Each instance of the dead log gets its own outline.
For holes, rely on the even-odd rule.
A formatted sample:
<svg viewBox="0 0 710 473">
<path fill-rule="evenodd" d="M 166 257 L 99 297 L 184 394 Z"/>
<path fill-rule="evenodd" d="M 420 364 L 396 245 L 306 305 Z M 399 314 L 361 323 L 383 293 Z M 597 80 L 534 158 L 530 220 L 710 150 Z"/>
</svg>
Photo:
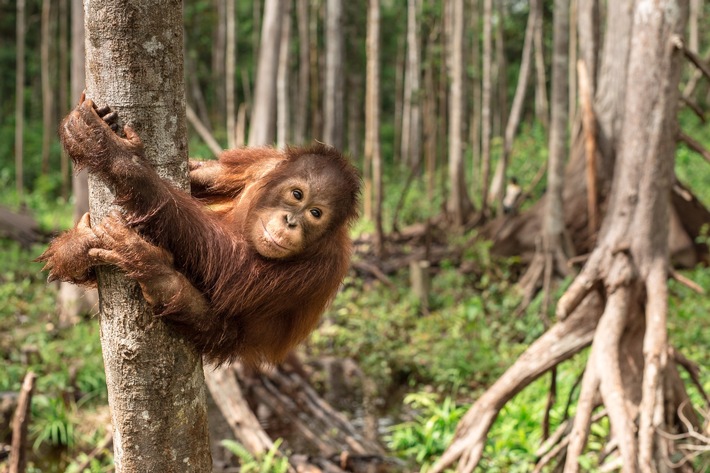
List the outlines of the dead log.
<svg viewBox="0 0 710 473">
<path fill-rule="evenodd" d="M 44 240 L 44 236 L 35 220 L 31 216 L 14 212 L 4 206 L 0 206 L 0 238 L 10 238 L 20 243 L 23 248 L 28 248 L 34 243 Z"/>
</svg>

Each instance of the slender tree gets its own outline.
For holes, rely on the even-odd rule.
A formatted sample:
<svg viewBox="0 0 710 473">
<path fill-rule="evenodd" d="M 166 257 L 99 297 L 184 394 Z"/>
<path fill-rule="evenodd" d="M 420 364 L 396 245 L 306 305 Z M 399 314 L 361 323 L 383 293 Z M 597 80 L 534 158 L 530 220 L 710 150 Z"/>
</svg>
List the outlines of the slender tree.
<svg viewBox="0 0 710 473">
<path fill-rule="evenodd" d="M 450 51 L 449 134 L 449 161 L 448 165 L 450 190 L 447 203 L 447 210 L 449 217 L 456 226 L 462 226 L 467 218 L 467 214 L 471 207 L 465 183 L 465 173 L 463 163 L 463 141 L 462 137 L 464 97 L 463 82 L 463 48 L 464 0 L 452 0 Z"/>
<path fill-rule="evenodd" d="M 176 335 L 164 324 L 154 318 L 152 310 L 141 298 L 139 288 L 116 271 L 108 268 L 97 268 L 101 303 L 101 339 L 112 418 L 115 468 L 117 472 L 211 472 L 211 464 L 207 427 L 206 393 L 200 356 L 191 344 Z M 132 124 L 144 143 L 146 157 L 160 168 L 161 174 L 183 188 L 188 186 L 186 173 L 187 147 L 182 49 L 182 2 L 178 0 L 131 3 L 114 0 L 87 0 L 85 5 L 87 96 L 98 104 L 114 106 L 124 123 Z M 110 209 L 114 199 L 107 187 L 91 179 L 91 221 L 98 224 Z M 126 71 L 136 71 L 127 82 Z"/>
<path fill-rule="evenodd" d="M 344 123 L 343 119 L 344 111 L 343 38 L 343 7 L 342 0 L 326 0 L 325 38 L 326 53 L 325 62 L 325 88 L 323 101 L 324 115 L 324 122 L 323 141 L 341 150 L 344 142 Z"/>
<path fill-rule="evenodd" d="M 282 23 L 283 0 L 266 0 L 264 7 L 261 41 L 257 63 L 253 109 L 248 139 L 249 143 L 273 143 L 275 136 L 276 114 L 276 80 L 278 73 L 278 63 Z"/>
<path fill-rule="evenodd" d="M 502 208 L 502 201 L 504 196 L 505 180 L 509 157 L 512 151 L 513 141 L 522 116 L 524 102 L 531 71 L 533 40 L 537 19 L 538 10 L 537 5 L 540 0 L 531 0 L 523 44 L 523 48 L 518 80 L 510 112 L 506 126 L 504 136 L 503 152 L 498 162 L 491 186 L 490 194 L 499 207 L 499 212 Z"/>
<path fill-rule="evenodd" d="M 51 37 L 51 24 L 52 0 L 43 0 L 42 4 L 41 21 L 41 72 L 42 94 L 43 135 L 42 142 L 42 162 L 41 169 L 43 174 L 48 174 L 50 165 L 50 150 L 51 140 L 55 132 L 53 108 L 53 93 L 50 74 L 50 54 L 51 44 L 53 40 Z"/>
<path fill-rule="evenodd" d="M 404 90 L 401 139 L 400 153 L 404 162 L 413 167 L 419 166 L 421 158 L 421 134 L 420 77 L 421 73 L 420 58 L 419 35 L 418 13 L 421 8 L 421 0 L 408 0 L 407 9 L 407 51 L 404 81 Z"/>
<path fill-rule="evenodd" d="M 535 104 L 536 117 L 546 128 L 549 120 L 549 108 L 547 96 L 547 82 L 544 56 L 543 25 L 544 21 L 543 10 L 543 1 L 537 3 L 538 12 L 536 16 L 537 21 L 534 38 L 534 51 L 536 75 Z"/>
<path fill-rule="evenodd" d="M 289 50 L 290 46 L 291 26 L 291 10 L 292 0 L 284 0 L 281 30 L 281 42 L 280 46 L 277 79 L 277 130 L 276 134 L 278 147 L 283 148 L 289 143 L 290 122 L 290 98 L 289 89 L 290 55 Z"/>
<path fill-rule="evenodd" d="M 225 60 L 225 81 L 226 121 L 228 148 L 232 149 L 236 147 L 236 101 L 235 94 L 236 58 L 236 23 L 235 0 L 226 0 L 225 10 L 226 24 L 226 37 Z"/>
<path fill-rule="evenodd" d="M 15 130 L 15 169 L 16 189 L 18 200 L 21 208 L 24 204 L 24 171 L 23 166 L 24 144 L 24 91 L 25 69 L 25 0 L 17 0 L 16 31 L 16 78 L 15 97 L 16 101 L 15 110 L 16 119 Z"/>
<path fill-rule="evenodd" d="M 296 0 L 299 56 L 298 73 L 298 94 L 296 94 L 296 108 L 294 116 L 297 118 L 294 122 L 294 142 L 298 144 L 303 143 L 305 139 L 308 121 L 308 102 L 310 94 L 310 59 L 309 0 Z"/>
<path fill-rule="evenodd" d="M 382 163 L 380 145 L 380 66 L 379 62 L 380 30 L 380 0 L 368 0 L 367 31 L 366 47 L 367 53 L 366 106 L 366 122 L 364 156 L 366 169 L 371 167 L 371 183 L 365 182 L 365 191 L 372 194 L 365 194 L 366 202 L 372 198 L 370 206 L 372 213 L 372 217 L 375 222 L 375 252 L 381 256 L 383 252 L 382 203 Z"/>
<path fill-rule="evenodd" d="M 481 175 L 481 215 L 485 217 L 488 211 L 487 197 L 489 192 L 492 126 L 492 53 L 492 0 L 483 0 L 483 42 L 482 59 L 483 63 L 482 88 L 481 123 L 481 140 L 482 144 L 481 149 L 482 158 Z"/>
</svg>

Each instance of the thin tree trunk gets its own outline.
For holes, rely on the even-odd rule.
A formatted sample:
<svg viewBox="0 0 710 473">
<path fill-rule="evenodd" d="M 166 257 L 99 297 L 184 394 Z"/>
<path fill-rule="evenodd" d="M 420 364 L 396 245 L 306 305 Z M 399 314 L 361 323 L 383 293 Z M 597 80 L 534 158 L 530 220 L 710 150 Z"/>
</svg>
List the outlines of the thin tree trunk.
<svg viewBox="0 0 710 473">
<path fill-rule="evenodd" d="M 226 46 L 227 48 L 226 6 L 227 0 L 214 0 L 216 9 L 216 23 L 213 36 L 212 55 L 212 81 L 214 85 L 215 97 L 215 108 L 217 123 L 225 123 L 226 113 L 225 109 L 226 105 L 226 88 L 222 85 L 226 79 Z"/>
<path fill-rule="evenodd" d="M 58 100 L 59 104 L 58 109 L 59 113 L 63 115 L 68 110 L 69 66 L 69 50 L 68 33 L 69 15 L 68 0 L 59 0 L 59 38 L 58 45 L 59 67 L 59 85 Z M 62 197 L 66 202 L 69 198 L 70 182 L 70 169 L 68 155 L 62 151 L 60 158 L 60 167 L 62 187 L 61 188 Z"/>
<path fill-rule="evenodd" d="M 235 88 L 236 62 L 236 29 L 235 6 L 235 0 L 226 0 L 225 10 L 226 24 L 225 72 L 225 90 L 226 112 L 226 125 L 228 148 L 232 149 L 236 147 L 236 111 Z"/>
<path fill-rule="evenodd" d="M 463 150 L 462 129 L 464 100 L 463 81 L 463 34 L 464 12 L 464 0 L 452 0 L 452 15 L 451 48 L 449 53 L 451 62 L 450 73 L 449 112 L 449 150 L 448 173 L 450 189 L 447 205 L 447 210 L 449 217 L 456 226 L 461 226 L 465 224 L 470 205 L 465 182 L 465 173 L 463 163 Z"/>
<path fill-rule="evenodd" d="M 326 56 L 325 61 L 325 89 L 323 102 L 324 112 L 324 123 L 323 138 L 324 142 L 333 146 L 338 149 L 342 149 L 344 140 L 343 135 L 344 85 L 343 74 L 343 54 L 342 11 L 343 7 L 342 0 L 326 0 L 325 35 Z"/>
<path fill-rule="evenodd" d="M 380 78 L 379 52 L 380 30 L 380 5 L 379 0 L 368 0 L 367 31 L 366 45 L 367 57 L 366 101 L 366 116 L 365 147 L 364 152 L 366 165 L 370 162 L 372 169 L 372 217 L 375 223 L 374 250 L 379 257 L 383 255 L 382 200 L 382 167 L 380 147 L 380 100 L 379 96 Z"/>
<path fill-rule="evenodd" d="M 139 288 L 116 271 L 108 268 L 97 268 L 101 303 L 101 339 L 113 428 L 115 470 L 119 473 L 156 472 L 211 472 L 207 422 L 206 393 L 200 355 L 190 343 L 174 334 L 167 325 L 154 318 L 151 308 L 141 299 Z M 180 0 L 162 1 L 146 1 L 136 4 L 113 0 L 87 0 L 85 6 L 87 77 L 87 96 L 99 104 L 114 107 L 124 123 L 132 124 L 143 140 L 146 157 L 160 168 L 162 175 L 184 189 L 189 186 L 186 174 L 187 146 L 182 48 L 182 4 Z M 90 185 L 92 222 L 100 222 L 110 209 L 114 199 L 108 188 L 93 178 Z M 125 71 L 142 71 L 126 81 Z"/>
<path fill-rule="evenodd" d="M 41 23 L 41 72 L 42 94 L 43 137 L 42 140 L 42 158 L 41 171 L 43 175 L 48 175 L 50 166 L 50 151 L 51 139 L 55 132 L 54 117 L 52 111 L 53 93 L 51 85 L 50 70 L 51 22 L 52 0 L 43 0 L 42 4 Z"/>
<path fill-rule="evenodd" d="M 688 46 L 691 51 L 695 52 L 699 52 L 699 22 L 702 10 L 702 0 L 690 0 L 689 32 L 688 37 Z"/>
<path fill-rule="evenodd" d="M 568 82 L 569 78 L 569 0 L 555 0 L 554 9 L 553 32 L 552 91 L 551 95 L 552 103 L 549 140 L 546 209 L 543 219 L 543 248 L 545 256 L 544 286 L 545 290 L 543 306 L 543 314 L 547 314 L 551 295 L 550 286 L 554 274 L 566 275 L 570 246 L 566 242 L 563 204 L 564 170 L 568 154 L 569 100 Z"/>
<path fill-rule="evenodd" d="M 549 120 L 549 108 L 547 96 L 547 83 L 544 56 L 543 27 L 544 20 L 543 13 L 543 3 L 541 0 L 538 4 L 537 25 L 534 37 L 534 47 L 536 74 L 536 81 L 535 110 L 537 119 L 547 128 Z"/>
<path fill-rule="evenodd" d="M 419 165 L 421 158 L 421 134 L 420 79 L 421 69 L 420 64 L 419 27 L 417 19 L 417 14 L 421 7 L 421 0 L 408 0 L 407 13 L 407 54 L 405 74 L 402 127 L 400 152 L 404 162 L 408 163 L 413 168 Z"/>
<path fill-rule="evenodd" d="M 289 141 L 290 122 L 289 91 L 289 73 L 290 71 L 289 56 L 291 21 L 291 8 L 292 0 L 284 0 L 283 11 L 281 37 L 277 81 L 277 146 L 283 149 Z"/>
<path fill-rule="evenodd" d="M 299 118 L 294 122 L 294 143 L 301 144 L 305 142 L 306 133 L 308 121 L 308 101 L 310 94 L 310 50 L 309 27 L 309 0 L 296 0 L 298 28 L 299 62 L 298 90 L 295 116 Z"/>
<path fill-rule="evenodd" d="M 577 20 L 578 0 L 570 0 L 569 37 L 569 76 L 568 80 L 569 90 L 569 95 L 568 99 L 569 107 L 568 115 L 573 121 L 577 112 L 577 57 L 577 41 L 578 37 L 577 32 L 578 21 Z"/>
<path fill-rule="evenodd" d="M 495 63 L 496 87 L 497 103 L 495 108 L 499 116 L 495 122 L 496 129 L 495 136 L 501 136 L 508 120 L 508 98 L 507 63 L 505 53 L 505 40 L 504 31 L 505 17 L 504 2 L 500 1 L 496 3 L 497 16 L 495 34 L 495 54 L 496 58 Z"/>
<path fill-rule="evenodd" d="M 472 105 L 470 123 L 470 136 L 472 155 L 472 169 L 474 170 L 471 188 L 471 195 L 474 196 L 478 195 L 478 183 L 480 182 L 477 175 L 481 168 L 481 109 L 482 97 L 481 82 L 479 25 L 480 15 L 480 0 L 470 0 L 470 12 L 469 16 L 471 37 L 472 37 L 471 52 L 471 61 L 473 72 L 471 77 Z"/>
<path fill-rule="evenodd" d="M 492 126 L 492 116 L 491 112 L 492 100 L 492 0 L 483 0 L 483 66 L 481 115 L 482 119 L 481 127 L 482 143 L 481 189 L 481 215 L 485 218 L 488 212 L 487 198 L 489 190 L 491 150 Z"/>
<path fill-rule="evenodd" d="M 423 117 L 424 139 L 424 154 L 426 170 L 426 178 L 427 198 L 428 202 L 432 202 L 434 198 L 436 180 L 437 144 L 437 115 L 436 97 L 434 93 L 428 93 L 423 96 L 424 103 L 423 106 L 424 110 Z M 424 68 L 424 88 L 429 91 L 435 90 L 435 85 L 432 60 L 430 59 L 424 63 L 429 66 Z"/>
<path fill-rule="evenodd" d="M 538 10 L 537 5 L 540 0 L 531 0 L 527 24 L 525 32 L 522 55 L 517 85 L 504 135 L 503 152 L 497 166 L 491 186 L 490 194 L 493 198 L 492 201 L 496 203 L 499 213 L 502 209 L 505 185 L 505 178 L 509 159 L 512 149 L 514 138 L 522 116 L 523 107 L 531 71 L 533 42 Z"/>
<path fill-rule="evenodd" d="M 394 64 L 395 75 L 394 108 L 393 121 L 394 125 L 393 136 L 393 145 L 395 161 L 401 163 L 403 158 L 401 152 L 401 141 L 403 121 L 403 110 L 404 106 L 403 102 L 405 67 L 406 69 L 405 42 L 399 37 L 396 38 L 396 54 Z"/>
<path fill-rule="evenodd" d="M 311 128 L 312 138 L 318 138 L 322 130 L 322 110 L 320 105 L 321 95 L 321 60 L 319 55 L 318 34 L 319 14 L 321 6 L 321 0 L 311 0 L 311 12 L 309 25 L 310 73 L 310 96 Z M 368 205 L 366 198 L 364 203 Z"/>
<path fill-rule="evenodd" d="M 578 23 L 579 51 L 580 59 L 584 61 L 590 82 L 591 95 L 594 97 L 597 84 L 599 46 L 599 26 L 600 16 L 598 0 L 588 0 L 579 2 L 578 7 Z"/>
<path fill-rule="evenodd" d="M 275 137 L 276 111 L 276 79 L 278 72 L 278 63 L 281 33 L 281 21 L 283 0 L 266 0 L 264 9 L 263 22 L 263 28 L 259 53 L 255 85 L 253 110 L 248 141 L 250 145 L 264 145 L 271 144 Z"/>
<path fill-rule="evenodd" d="M 25 375 L 12 422 L 12 440 L 10 453 L 10 457 L 8 463 L 8 473 L 25 473 L 27 462 L 28 432 L 31 416 L 31 403 L 36 376 L 31 370 Z"/>
<path fill-rule="evenodd" d="M 15 169 L 16 189 L 18 201 L 21 208 L 24 206 L 24 186 L 23 182 L 24 178 L 23 167 L 24 141 L 24 91 L 25 69 L 25 0 L 17 0 L 16 35 L 16 81 L 15 96 L 16 100 L 15 113 L 16 124 L 15 125 Z"/>
</svg>

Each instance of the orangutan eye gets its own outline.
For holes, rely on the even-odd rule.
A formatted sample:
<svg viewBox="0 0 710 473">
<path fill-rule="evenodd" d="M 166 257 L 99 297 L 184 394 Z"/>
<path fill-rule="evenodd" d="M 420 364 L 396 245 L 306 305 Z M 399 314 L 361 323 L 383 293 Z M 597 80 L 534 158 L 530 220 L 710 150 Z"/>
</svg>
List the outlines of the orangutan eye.
<svg viewBox="0 0 710 473">
<path fill-rule="evenodd" d="M 303 195 L 302 191 L 298 189 L 294 189 L 292 192 L 292 194 L 295 199 L 300 201 L 303 197 Z"/>
<path fill-rule="evenodd" d="M 317 219 L 319 219 L 322 215 L 322 213 L 320 209 L 315 208 L 310 210 L 311 215 Z"/>
</svg>

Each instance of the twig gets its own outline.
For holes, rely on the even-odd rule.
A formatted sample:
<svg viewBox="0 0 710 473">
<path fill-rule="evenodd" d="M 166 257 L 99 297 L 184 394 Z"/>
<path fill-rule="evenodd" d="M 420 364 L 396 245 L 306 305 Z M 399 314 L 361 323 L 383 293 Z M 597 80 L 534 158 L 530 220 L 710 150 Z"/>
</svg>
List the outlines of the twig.
<svg viewBox="0 0 710 473">
<path fill-rule="evenodd" d="M 222 153 L 223 149 L 207 128 L 200 120 L 194 110 L 187 104 L 186 111 L 188 120 L 193 126 L 210 150 L 215 156 L 219 156 Z"/>
<path fill-rule="evenodd" d="M 702 156 L 706 161 L 710 162 L 710 151 L 706 150 L 701 144 L 688 135 L 679 130 L 677 140 L 681 141 L 687 145 L 691 149 Z"/>
<path fill-rule="evenodd" d="M 108 449 L 111 444 L 113 440 L 113 433 L 109 431 L 102 440 L 86 458 L 81 463 L 76 466 L 76 471 L 83 472 L 85 468 L 88 468 L 92 460 L 99 456 L 104 450 Z"/>
<path fill-rule="evenodd" d="M 698 365 L 684 356 L 681 352 L 671 347 L 669 350 L 669 355 L 673 358 L 675 362 L 682 366 L 688 373 L 693 383 L 699 391 L 705 402 L 706 406 L 710 406 L 710 398 L 707 393 L 706 393 L 700 380 L 699 369 Z"/>
<path fill-rule="evenodd" d="M 705 290 L 699 285 L 690 279 L 684 276 L 677 271 L 672 268 L 669 273 L 671 277 L 677 281 L 681 284 L 687 287 L 697 293 L 701 295 L 705 295 Z"/>
<path fill-rule="evenodd" d="M 696 114 L 703 124 L 706 120 L 704 112 L 698 104 L 688 98 L 689 97 L 681 96 L 681 102 L 693 111 Z"/>
<path fill-rule="evenodd" d="M 697 68 L 700 71 L 706 76 L 706 78 L 710 79 L 710 67 L 706 64 L 704 60 L 698 56 L 695 52 L 686 47 L 681 40 L 681 46 L 684 54 Z"/>
</svg>

